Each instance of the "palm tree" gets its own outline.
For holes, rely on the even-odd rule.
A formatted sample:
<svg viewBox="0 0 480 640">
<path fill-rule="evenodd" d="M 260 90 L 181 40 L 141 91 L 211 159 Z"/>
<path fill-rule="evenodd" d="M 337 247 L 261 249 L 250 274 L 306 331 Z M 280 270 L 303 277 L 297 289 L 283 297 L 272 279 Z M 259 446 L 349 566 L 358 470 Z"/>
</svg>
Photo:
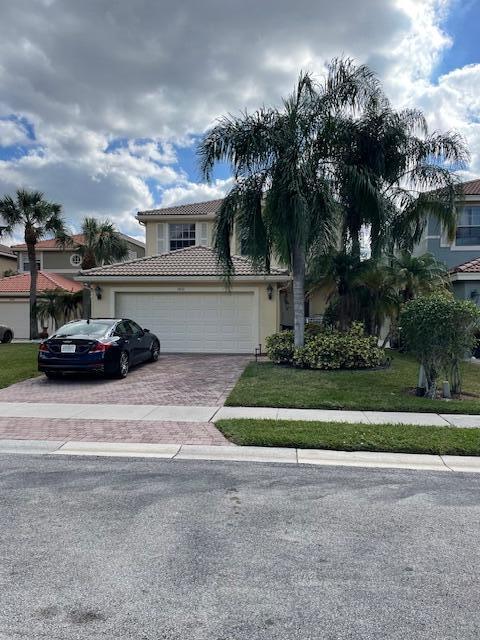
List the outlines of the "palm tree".
<svg viewBox="0 0 480 640">
<path fill-rule="evenodd" d="M 55 330 L 58 329 L 59 325 L 67 322 L 78 317 L 82 301 L 82 291 L 72 292 L 57 288 L 58 289 L 45 290 L 37 303 L 37 315 L 40 320 L 45 321 L 52 320 Z"/>
<path fill-rule="evenodd" d="M 30 275 L 30 294 L 29 298 L 30 312 L 30 339 L 38 339 L 38 326 L 36 313 L 37 287 L 37 277 L 36 246 L 37 242 L 46 236 L 53 235 L 61 244 L 67 237 L 64 221 L 61 214 L 61 204 L 45 201 L 43 193 L 36 191 L 28 191 L 24 189 L 18 189 L 14 197 L 7 195 L 0 199 L 0 216 L 4 221 L 6 226 L 0 232 L 10 236 L 19 225 L 24 227 L 24 239 L 27 247 Z"/>
<path fill-rule="evenodd" d="M 447 267 L 444 263 L 439 261 L 431 253 L 426 253 L 420 256 L 414 256 L 407 251 L 402 251 L 398 255 L 391 256 L 389 269 L 392 277 L 395 281 L 399 290 L 401 296 L 402 302 L 406 302 L 420 295 L 427 294 L 437 289 L 450 289 L 450 279 Z"/>
<path fill-rule="evenodd" d="M 327 76 L 322 84 L 315 83 L 309 73 L 301 74 L 295 91 L 283 103 L 282 108 L 262 108 L 251 114 L 224 117 L 205 135 L 198 148 L 202 176 L 210 182 L 216 162 L 228 162 L 231 166 L 235 184 L 224 200 L 216 217 L 214 248 L 229 277 L 234 273 L 229 242 L 236 227 L 247 255 L 258 265 L 262 264 L 269 270 L 272 255 L 290 268 L 293 276 L 294 322 L 295 346 L 304 344 L 305 264 L 311 255 L 326 252 L 337 240 L 337 207 L 334 196 L 332 153 L 343 117 L 343 111 L 349 112 L 364 102 L 377 88 L 375 77 L 366 66 L 355 66 L 351 60 L 334 60 L 329 67 Z"/>
<path fill-rule="evenodd" d="M 86 217 L 83 222 L 81 228 L 81 233 L 84 239 L 82 244 L 76 248 L 82 259 L 81 269 L 88 269 L 106 264 L 110 264 L 124 260 L 128 255 L 128 245 L 126 241 L 120 234 L 113 223 L 109 220 L 100 221 L 93 217 Z"/>
<path fill-rule="evenodd" d="M 359 116 L 349 118 L 343 127 L 340 157 L 339 193 L 344 213 L 344 240 L 350 240 L 352 254 L 359 258 L 359 235 L 363 224 L 370 226 L 371 255 L 378 259 L 383 250 L 397 247 L 411 251 L 422 235 L 429 215 L 434 216 L 447 231 L 448 237 L 453 238 L 456 226 L 455 200 L 459 188 L 455 170 L 463 166 L 469 156 L 462 137 L 454 133 L 429 133 L 425 117 L 421 111 L 413 109 L 398 111 L 392 109 L 386 97 L 380 91 L 375 94 Z"/>
</svg>

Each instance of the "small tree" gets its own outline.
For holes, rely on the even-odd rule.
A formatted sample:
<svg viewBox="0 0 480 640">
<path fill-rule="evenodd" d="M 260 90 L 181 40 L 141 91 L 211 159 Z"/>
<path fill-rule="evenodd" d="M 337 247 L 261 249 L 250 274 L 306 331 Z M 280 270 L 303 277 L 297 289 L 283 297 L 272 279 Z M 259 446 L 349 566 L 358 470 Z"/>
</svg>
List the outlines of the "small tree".
<svg viewBox="0 0 480 640">
<path fill-rule="evenodd" d="M 451 384 L 452 391 L 459 393 L 461 389 L 460 361 L 471 351 L 475 343 L 475 333 L 480 321 L 480 310 L 470 301 L 454 299 L 452 295 L 436 293 L 430 296 L 420 297 L 407 303 L 402 312 L 400 320 L 401 334 L 409 351 L 415 354 L 419 362 L 424 368 L 427 386 L 425 395 L 430 398 L 435 398 L 438 376 L 443 371 Z"/>
</svg>

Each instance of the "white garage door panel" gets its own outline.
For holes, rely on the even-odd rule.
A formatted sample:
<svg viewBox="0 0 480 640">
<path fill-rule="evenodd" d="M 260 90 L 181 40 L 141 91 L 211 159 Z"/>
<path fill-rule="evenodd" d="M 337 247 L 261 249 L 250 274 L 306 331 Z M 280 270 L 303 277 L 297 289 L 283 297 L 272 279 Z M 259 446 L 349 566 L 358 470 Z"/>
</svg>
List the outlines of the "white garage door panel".
<svg viewBox="0 0 480 640">
<path fill-rule="evenodd" d="M 160 337 L 163 352 L 252 353 L 258 341 L 257 334 L 258 313 L 254 293 L 247 292 L 190 293 L 186 292 L 174 293 L 119 293 L 115 295 L 115 316 L 131 318 Z"/>
<path fill-rule="evenodd" d="M 29 339 L 29 307 L 28 302 L 21 301 L 21 302 L 10 301 L 8 302 L 0 300 L 0 324 L 4 324 L 13 328 L 15 338 L 20 339 Z"/>
</svg>

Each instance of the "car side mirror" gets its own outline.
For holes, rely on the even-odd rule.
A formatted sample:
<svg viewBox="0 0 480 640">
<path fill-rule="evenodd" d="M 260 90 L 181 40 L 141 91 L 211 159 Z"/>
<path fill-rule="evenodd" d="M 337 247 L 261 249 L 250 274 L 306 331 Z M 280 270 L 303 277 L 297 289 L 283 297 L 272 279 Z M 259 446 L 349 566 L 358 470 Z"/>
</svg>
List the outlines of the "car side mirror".
<svg viewBox="0 0 480 640">
<path fill-rule="evenodd" d="M 144 333 L 148 333 L 151 331 L 149 329 L 145 328 L 143 329 Z"/>
</svg>

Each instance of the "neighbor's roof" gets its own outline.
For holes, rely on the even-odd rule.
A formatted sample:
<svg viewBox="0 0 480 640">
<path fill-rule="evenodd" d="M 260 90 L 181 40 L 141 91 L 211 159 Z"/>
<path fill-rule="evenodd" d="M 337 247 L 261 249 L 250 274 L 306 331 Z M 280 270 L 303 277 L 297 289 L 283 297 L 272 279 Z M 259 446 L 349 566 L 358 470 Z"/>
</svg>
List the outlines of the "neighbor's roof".
<svg viewBox="0 0 480 640">
<path fill-rule="evenodd" d="M 1 244 L 0 245 L 0 255 L 8 257 L 15 258 L 16 260 L 16 257 L 14 253 L 11 248 L 5 245 Z"/>
<path fill-rule="evenodd" d="M 60 249 L 61 247 L 55 238 L 51 238 L 53 239 L 48 239 L 37 242 L 36 247 L 37 250 L 48 249 Z M 66 249 L 73 249 L 79 245 L 83 245 L 85 241 L 85 238 L 83 234 L 75 234 L 71 236 L 73 242 L 73 246 L 66 246 Z M 145 244 L 131 237 L 121 233 L 118 234 L 128 241 L 140 246 L 145 247 Z M 18 245 L 12 245 L 12 249 L 19 250 L 27 250 L 27 244 L 20 244 Z"/>
<path fill-rule="evenodd" d="M 198 277 L 221 277 L 226 274 L 219 264 L 213 249 L 201 246 L 194 246 L 170 252 L 106 266 L 98 267 L 80 272 L 80 276 L 111 277 L 131 276 L 162 277 L 183 277 L 187 276 Z M 288 276 L 287 272 L 272 268 L 269 273 L 264 269 L 259 271 L 255 269 L 252 263 L 248 258 L 233 255 L 234 276 L 273 276 L 277 275 Z"/>
<path fill-rule="evenodd" d="M 156 216 L 160 215 L 177 216 L 195 216 L 212 215 L 216 213 L 224 199 L 217 199 L 215 200 L 186 204 L 163 208 L 141 211 L 138 212 L 138 216 Z"/>
<path fill-rule="evenodd" d="M 478 178 L 473 180 L 462 183 L 461 186 L 464 195 L 480 195 L 480 178 Z"/>
<path fill-rule="evenodd" d="M 50 272 L 39 271 L 37 282 L 37 293 L 47 290 L 60 288 L 66 291 L 75 292 L 83 288 L 81 284 L 68 279 L 59 274 Z M 30 273 L 24 273 L 16 275 L 0 278 L 0 293 L 28 293 L 30 289 Z"/>
<path fill-rule="evenodd" d="M 450 273 L 480 273 L 480 257 L 467 261 L 450 269 Z"/>
</svg>

